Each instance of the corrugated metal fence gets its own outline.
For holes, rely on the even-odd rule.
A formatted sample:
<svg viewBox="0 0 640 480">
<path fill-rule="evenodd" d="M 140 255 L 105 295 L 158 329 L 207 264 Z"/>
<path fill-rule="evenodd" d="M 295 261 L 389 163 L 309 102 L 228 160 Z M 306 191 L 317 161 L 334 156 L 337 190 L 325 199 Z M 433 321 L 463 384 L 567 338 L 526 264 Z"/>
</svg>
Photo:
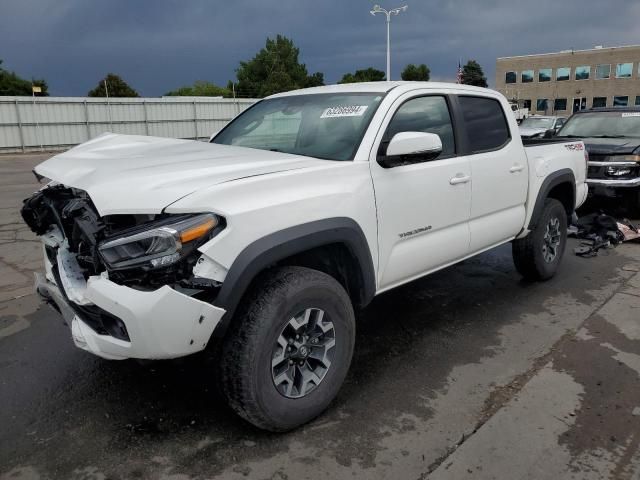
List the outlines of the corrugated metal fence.
<svg viewBox="0 0 640 480">
<path fill-rule="evenodd" d="M 234 117 L 257 100 L 251 99 L 227 99 L 204 97 L 121 98 L 45 97 L 6 97 L 0 97 L 0 152 L 33 151 L 43 149 L 60 149 L 81 143 L 105 132 L 147 135 L 178 138 L 204 139 L 222 128 Z"/>
</svg>

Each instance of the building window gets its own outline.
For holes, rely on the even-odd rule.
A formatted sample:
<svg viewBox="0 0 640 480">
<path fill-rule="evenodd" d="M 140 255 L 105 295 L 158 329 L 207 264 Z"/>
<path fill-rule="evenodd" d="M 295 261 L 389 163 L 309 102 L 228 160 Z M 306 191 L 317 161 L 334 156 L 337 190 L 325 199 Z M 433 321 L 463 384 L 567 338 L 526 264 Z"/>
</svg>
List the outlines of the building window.
<svg viewBox="0 0 640 480">
<path fill-rule="evenodd" d="M 508 84 L 512 84 L 517 82 L 517 72 L 509 71 L 511 72 L 506 72 L 505 78 L 505 82 Z"/>
<path fill-rule="evenodd" d="M 552 69 L 540 69 L 538 75 L 538 81 L 541 82 L 547 82 L 551 81 L 552 73 Z"/>
<path fill-rule="evenodd" d="M 532 70 L 526 70 L 521 72 L 521 79 L 522 83 L 532 83 L 534 79 L 534 71 Z"/>
<path fill-rule="evenodd" d="M 596 79 L 608 79 L 610 78 L 611 70 L 611 65 L 609 64 L 607 65 L 597 65 L 596 70 Z"/>
<path fill-rule="evenodd" d="M 590 75 L 591 67 L 589 66 L 580 66 L 575 68 L 575 79 L 578 80 L 585 80 L 589 79 Z"/>
<path fill-rule="evenodd" d="M 633 63 L 624 63 L 622 64 L 617 64 L 616 69 L 616 78 L 632 78 Z"/>
<path fill-rule="evenodd" d="M 595 108 L 602 108 L 607 106 L 607 97 L 594 97 L 593 100 L 592 107 Z"/>
<path fill-rule="evenodd" d="M 526 99 L 525 101 L 524 99 L 522 104 L 524 109 L 526 109 L 531 110 L 532 102 L 530 99 Z"/>
<path fill-rule="evenodd" d="M 567 99 L 565 98 L 559 98 L 554 100 L 554 110 L 557 111 L 565 111 L 567 108 Z"/>
<path fill-rule="evenodd" d="M 536 108 L 537 111 L 542 111 L 546 112 L 548 107 L 548 99 L 537 99 Z"/>
<path fill-rule="evenodd" d="M 571 69 L 568 67 L 561 67 L 556 69 L 556 80 L 559 81 L 567 81 L 570 79 Z"/>
<path fill-rule="evenodd" d="M 613 103 L 614 107 L 625 107 L 628 105 L 628 101 L 629 97 L 627 96 L 614 96 L 614 98 Z"/>
<path fill-rule="evenodd" d="M 640 96 L 636 96 L 635 101 L 635 106 L 640 106 Z"/>
</svg>

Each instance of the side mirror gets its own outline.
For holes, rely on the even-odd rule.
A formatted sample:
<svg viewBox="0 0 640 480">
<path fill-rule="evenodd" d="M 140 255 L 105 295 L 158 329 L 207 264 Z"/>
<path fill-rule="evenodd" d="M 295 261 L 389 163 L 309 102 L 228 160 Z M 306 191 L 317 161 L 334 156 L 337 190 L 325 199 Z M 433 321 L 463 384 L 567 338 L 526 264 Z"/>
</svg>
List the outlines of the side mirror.
<svg viewBox="0 0 640 480">
<path fill-rule="evenodd" d="M 550 139 L 548 138 L 553 138 L 556 134 L 557 131 L 554 129 L 549 129 L 545 131 L 543 138 Z"/>
<path fill-rule="evenodd" d="M 441 139 L 437 134 L 421 132 L 402 132 L 397 134 L 392 138 L 387 147 L 386 155 L 378 157 L 378 162 L 385 168 L 392 168 L 398 166 L 432 160 L 436 158 L 441 154 L 443 149 Z"/>
</svg>

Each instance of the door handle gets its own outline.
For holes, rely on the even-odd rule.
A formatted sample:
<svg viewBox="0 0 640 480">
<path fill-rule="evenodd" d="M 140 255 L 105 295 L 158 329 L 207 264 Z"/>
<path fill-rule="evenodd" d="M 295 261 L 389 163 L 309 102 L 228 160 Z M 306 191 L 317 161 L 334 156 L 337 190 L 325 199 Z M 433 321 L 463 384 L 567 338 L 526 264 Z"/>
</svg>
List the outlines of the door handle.
<svg viewBox="0 0 640 480">
<path fill-rule="evenodd" d="M 459 173 L 454 177 L 450 179 L 450 184 L 453 185 L 468 183 L 471 179 L 471 177 L 470 176 Z"/>
<path fill-rule="evenodd" d="M 519 164 L 514 164 L 509 170 L 510 173 L 516 173 L 522 171 L 524 168 L 524 166 Z"/>
</svg>

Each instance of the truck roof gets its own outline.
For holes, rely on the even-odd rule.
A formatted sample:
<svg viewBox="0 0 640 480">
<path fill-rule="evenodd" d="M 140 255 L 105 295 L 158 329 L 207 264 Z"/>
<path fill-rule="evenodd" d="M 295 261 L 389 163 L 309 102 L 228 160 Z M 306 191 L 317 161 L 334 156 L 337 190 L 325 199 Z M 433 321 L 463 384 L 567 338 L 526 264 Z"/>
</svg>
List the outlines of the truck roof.
<svg viewBox="0 0 640 480">
<path fill-rule="evenodd" d="M 628 106 L 624 107 L 601 107 L 578 111 L 574 113 L 574 115 L 579 114 L 586 113 L 609 112 L 640 112 L 640 106 Z"/>
<path fill-rule="evenodd" d="M 295 95 L 317 94 L 330 93 L 386 93 L 398 87 L 408 87 L 407 90 L 414 88 L 445 89 L 454 89 L 484 94 L 491 93 L 495 94 L 495 91 L 489 89 L 462 84 L 438 82 L 384 81 L 379 82 L 368 82 L 328 85 L 324 86 L 308 88 L 279 93 L 266 98 L 274 98 Z"/>
</svg>

